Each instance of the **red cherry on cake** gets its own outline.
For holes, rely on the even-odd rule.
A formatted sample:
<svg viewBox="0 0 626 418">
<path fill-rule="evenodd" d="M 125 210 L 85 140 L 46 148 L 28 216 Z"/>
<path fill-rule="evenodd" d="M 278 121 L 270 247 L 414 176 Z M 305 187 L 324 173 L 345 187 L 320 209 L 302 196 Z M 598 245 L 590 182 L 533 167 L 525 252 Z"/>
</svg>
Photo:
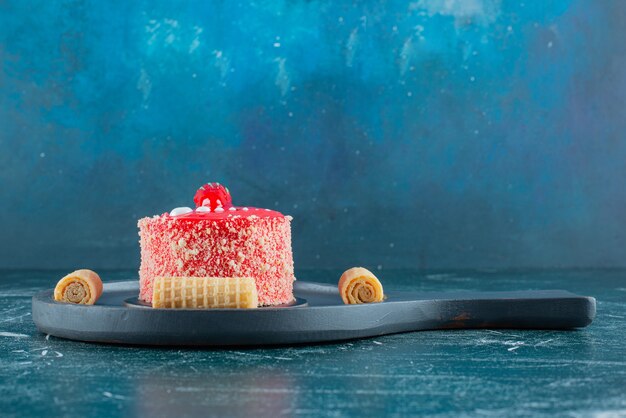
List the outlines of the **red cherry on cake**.
<svg viewBox="0 0 626 418">
<path fill-rule="evenodd" d="M 199 188 L 194 196 L 194 200 L 196 207 L 205 206 L 210 207 L 212 211 L 221 206 L 224 210 L 232 206 L 232 199 L 227 187 L 218 183 L 207 183 Z"/>
</svg>

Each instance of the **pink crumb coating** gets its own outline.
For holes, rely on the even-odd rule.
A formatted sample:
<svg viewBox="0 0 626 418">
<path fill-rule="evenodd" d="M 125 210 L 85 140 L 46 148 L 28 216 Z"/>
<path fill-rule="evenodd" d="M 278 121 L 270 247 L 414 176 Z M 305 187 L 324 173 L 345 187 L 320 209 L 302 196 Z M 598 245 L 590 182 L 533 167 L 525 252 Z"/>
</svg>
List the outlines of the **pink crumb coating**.
<svg viewBox="0 0 626 418">
<path fill-rule="evenodd" d="M 215 277 L 253 277 L 256 283 L 260 305 L 273 305 L 290 303 L 294 300 L 293 291 L 294 274 L 291 241 L 291 217 L 282 215 L 278 212 L 252 208 L 238 209 L 230 213 L 212 213 L 202 214 L 193 212 L 187 215 L 172 216 L 168 214 L 143 218 L 138 221 L 141 251 L 140 282 L 140 299 L 151 303 L 154 278 L 160 276 Z"/>
</svg>

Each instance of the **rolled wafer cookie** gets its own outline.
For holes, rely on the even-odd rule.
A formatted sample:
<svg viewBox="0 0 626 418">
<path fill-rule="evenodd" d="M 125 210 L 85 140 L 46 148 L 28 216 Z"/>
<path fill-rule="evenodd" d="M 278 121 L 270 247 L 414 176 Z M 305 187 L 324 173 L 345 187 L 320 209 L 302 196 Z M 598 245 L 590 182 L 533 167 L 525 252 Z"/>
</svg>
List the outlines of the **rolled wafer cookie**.
<svg viewBox="0 0 626 418">
<path fill-rule="evenodd" d="M 153 283 L 152 308 L 194 308 L 198 309 L 219 308 L 258 308 L 258 295 L 254 279 L 250 277 L 157 277 Z"/>
<path fill-rule="evenodd" d="M 377 302 L 381 302 L 384 298 L 384 294 L 382 285 L 375 275 L 365 268 L 359 267 L 354 267 L 344 272 L 339 281 L 338 286 L 341 297 L 345 304 L 357 304 Z"/>
<path fill-rule="evenodd" d="M 98 274 L 91 270 L 85 269 L 79 269 L 63 277 L 57 284 L 54 290 L 54 297 L 55 301 L 77 304 L 82 304 L 93 305 L 102 294 L 103 286 L 102 282 Z"/>
</svg>

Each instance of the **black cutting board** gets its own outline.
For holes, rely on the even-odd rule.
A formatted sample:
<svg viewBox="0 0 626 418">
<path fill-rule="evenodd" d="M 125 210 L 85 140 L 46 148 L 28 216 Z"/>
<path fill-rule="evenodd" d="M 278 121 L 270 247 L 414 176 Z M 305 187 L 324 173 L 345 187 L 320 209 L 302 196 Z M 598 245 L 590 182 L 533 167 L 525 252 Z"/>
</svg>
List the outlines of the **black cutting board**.
<svg viewBox="0 0 626 418">
<path fill-rule="evenodd" d="M 386 300 L 380 303 L 357 305 L 344 305 L 335 286 L 297 281 L 294 290 L 297 299 L 294 305 L 253 309 L 218 309 L 204 310 L 182 309 L 154 309 L 137 301 L 138 280 L 105 284 L 102 296 L 94 306 L 76 305 L 54 302 L 52 289 L 35 294 L 32 300 L 32 317 L 39 331 L 58 337 L 90 342 L 150 345 L 191 346 L 252 346 L 314 343 L 376 336 L 394 333 L 425 330 L 485 328 L 540 329 L 573 329 L 589 325 L 595 317 L 596 307 L 595 299 L 560 290 L 497 292 L 388 292 Z"/>
</svg>

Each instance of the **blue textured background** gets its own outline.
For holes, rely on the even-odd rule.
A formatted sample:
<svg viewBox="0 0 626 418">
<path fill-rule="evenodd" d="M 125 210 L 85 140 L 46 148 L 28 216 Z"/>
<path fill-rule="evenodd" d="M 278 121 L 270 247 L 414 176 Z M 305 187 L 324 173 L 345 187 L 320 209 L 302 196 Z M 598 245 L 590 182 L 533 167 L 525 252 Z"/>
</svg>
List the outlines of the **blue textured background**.
<svg viewBox="0 0 626 418">
<path fill-rule="evenodd" d="M 194 191 L 204 181 L 221 181 L 230 187 L 235 203 L 274 208 L 294 216 L 293 239 L 297 267 L 345 267 L 357 264 L 383 268 L 626 266 L 626 1 L 565 1 L 421 0 L 413 2 L 269 1 L 265 2 L 83 1 L 34 1 L 0 0 L 0 267 L 131 267 L 138 264 L 136 218 L 191 204 Z"/>
</svg>

